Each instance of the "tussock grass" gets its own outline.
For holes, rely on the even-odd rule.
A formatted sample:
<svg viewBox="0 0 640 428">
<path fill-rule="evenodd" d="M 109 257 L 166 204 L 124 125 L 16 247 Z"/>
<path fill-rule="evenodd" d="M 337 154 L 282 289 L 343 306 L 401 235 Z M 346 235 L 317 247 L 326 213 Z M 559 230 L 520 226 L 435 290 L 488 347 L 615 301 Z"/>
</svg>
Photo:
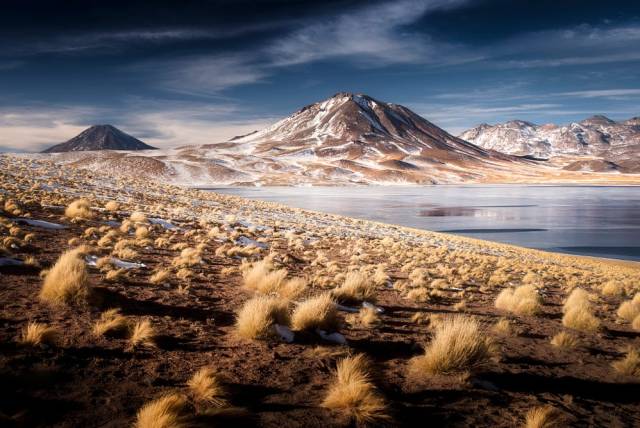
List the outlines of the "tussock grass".
<svg viewBox="0 0 640 428">
<path fill-rule="evenodd" d="M 246 302 L 237 314 L 236 323 L 236 331 L 242 337 L 249 339 L 256 339 L 270 337 L 273 333 L 272 326 L 275 324 L 288 325 L 289 321 L 288 306 L 287 302 L 275 297 L 263 296 L 256 296 Z"/>
<path fill-rule="evenodd" d="M 112 212 L 116 212 L 119 208 L 119 204 L 115 201 L 110 201 L 105 204 L 104 208 L 108 211 Z"/>
<path fill-rule="evenodd" d="M 630 300 L 624 301 L 620 306 L 617 311 L 617 315 L 624 320 L 632 323 L 634 319 L 640 315 L 640 293 L 638 293 Z"/>
<path fill-rule="evenodd" d="M 141 321 L 136 322 L 131 329 L 129 339 L 129 343 L 131 348 L 145 347 L 155 347 L 155 331 L 150 321 L 145 319 Z"/>
<path fill-rule="evenodd" d="M 498 321 L 492 326 L 491 331 L 495 334 L 505 336 L 510 336 L 513 334 L 513 330 L 510 320 L 503 318 Z"/>
<path fill-rule="evenodd" d="M 60 336 L 60 334 L 58 330 L 43 323 L 33 322 L 29 322 L 22 331 L 19 342 L 24 345 L 33 346 L 44 344 L 52 346 L 56 344 Z"/>
<path fill-rule="evenodd" d="M 274 270 L 273 262 L 271 257 L 267 257 L 262 260 L 254 263 L 248 267 L 242 267 L 243 285 L 248 290 L 256 291 L 263 294 L 275 293 L 280 290 L 288 273 L 286 269 L 282 269 Z"/>
<path fill-rule="evenodd" d="M 527 428 L 560 428 L 562 423 L 561 418 L 561 414 L 555 407 L 548 405 L 544 406 L 535 407 L 529 410 L 526 415 L 525 426 Z"/>
<path fill-rule="evenodd" d="M 221 379 L 214 369 L 210 367 L 204 367 L 198 371 L 191 377 L 187 383 L 191 395 L 196 403 L 205 403 L 217 407 L 224 407 L 228 405 L 227 394 L 223 386 Z"/>
<path fill-rule="evenodd" d="M 135 423 L 135 428 L 186 428 L 189 426 L 188 421 L 188 417 L 185 412 L 187 404 L 187 397 L 182 394 L 178 394 L 174 393 L 161 397 L 146 404 L 138 411 Z"/>
<path fill-rule="evenodd" d="M 376 284 L 373 280 L 363 272 L 359 271 L 354 271 L 347 274 L 343 283 L 332 291 L 333 296 L 340 302 L 346 303 L 362 301 L 375 301 Z"/>
<path fill-rule="evenodd" d="M 493 353 L 493 343 L 482 335 L 478 322 L 472 318 L 461 316 L 455 316 L 444 320 L 435 326 L 434 336 L 430 343 L 425 347 L 424 355 L 413 358 L 410 363 L 410 369 L 418 375 L 448 374 L 475 369 L 488 363 Z"/>
<path fill-rule="evenodd" d="M 329 294 L 323 294 L 310 298 L 298 304 L 294 310 L 291 319 L 291 324 L 293 329 L 298 331 L 319 329 L 329 331 L 334 331 L 338 329 L 339 325 L 339 319 L 335 303 Z"/>
<path fill-rule="evenodd" d="M 350 314 L 346 317 L 346 321 L 352 326 L 355 327 L 370 328 L 380 324 L 381 322 L 380 318 L 376 310 L 370 307 L 363 307 L 359 312 L 354 314 Z"/>
<path fill-rule="evenodd" d="M 119 309 L 115 308 L 104 311 L 100 316 L 99 320 L 96 321 L 93 328 L 94 335 L 98 336 L 102 336 L 108 333 L 119 332 L 125 332 L 129 327 L 129 321 L 121 314 Z"/>
<path fill-rule="evenodd" d="M 564 315 L 562 319 L 562 323 L 566 327 L 581 331 L 590 332 L 596 332 L 600 327 L 600 320 L 593 315 L 591 307 L 590 297 L 589 293 L 582 289 L 576 288 L 570 293 L 565 302 L 563 308 Z"/>
<path fill-rule="evenodd" d="M 613 363 L 612 366 L 616 372 L 620 373 L 620 374 L 629 376 L 640 377 L 640 353 L 634 349 L 630 349 L 624 358 L 620 360 Z"/>
<path fill-rule="evenodd" d="M 542 301 L 535 287 L 535 286 L 527 284 L 514 288 L 502 290 L 497 297 L 495 303 L 496 308 L 508 311 L 520 315 L 535 315 L 541 311 L 542 307 Z"/>
<path fill-rule="evenodd" d="M 172 263 L 175 267 L 189 267 L 194 266 L 200 264 L 202 260 L 201 256 L 201 252 L 195 248 L 185 248 L 181 250 L 180 255 L 173 260 Z"/>
<path fill-rule="evenodd" d="M 39 294 L 40 300 L 47 303 L 58 304 L 68 304 L 85 303 L 90 295 L 89 279 L 85 263 L 81 256 L 85 250 L 84 246 L 76 249 L 68 251 L 62 254 L 44 278 L 44 282 Z"/>
<path fill-rule="evenodd" d="M 65 210 L 65 216 L 71 219 L 90 219 L 94 218 L 95 214 L 91 209 L 90 202 L 86 199 L 79 199 L 70 203 Z"/>
<path fill-rule="evenodd" d="M 322 403 L 322 407 L 343 411 L 359 424 L 372 424 L 381 423 L 389 420 L 386 403 L 373 384 L 369 371 L 369 363 L 362 354 L 342 359 L 337 363 L 335 380 L 329 388 L 327 395 Z"/>
<path fill-rule="evenodd" d="M 171 271 L 165 269 L 161 269 L 152 274 L 149 279 L 149 282 L 156 285 L 161 284 L 167 281 L 171 275 Z"/>
<path fill-rule="evenodd" d="M 133 223 L 146 223 L 147 221 L 147 215 L 141 212 L 137 211 L 135 212 L 134 212 L 130 215 L 129 220 Z"/>
<path fill-rule="evenodd" d="M 568 332 L 563 331 L 558 333 L 551 339 L 550 343 L 554 346 L 559 348 L 572 349 L 579 345 L 579 341 L 577 337 L 573 334 Z"/>
</svg>

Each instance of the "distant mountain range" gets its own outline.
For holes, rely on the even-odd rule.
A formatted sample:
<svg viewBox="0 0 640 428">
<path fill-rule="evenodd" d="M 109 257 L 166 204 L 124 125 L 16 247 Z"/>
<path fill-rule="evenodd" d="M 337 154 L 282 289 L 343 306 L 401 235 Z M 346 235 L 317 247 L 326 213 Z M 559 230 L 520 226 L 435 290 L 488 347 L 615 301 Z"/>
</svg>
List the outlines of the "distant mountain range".
<svg viewBox="0 0 640 428">
<path fill-rule="evenodd" d="M 67 152 L 86 151 L 109 150 L 144 150 L 155 149 L 155 147 L 148 145 L 143 142 L 111 125 L 94 125 L 84 131 L 75 137 L 63 143 L 51 147 L 43 151 L 43 153 Z"/>
<path fill-rule="evenodd" d="M 306 106 L 268 128 L 222 142 L 200 145 L 187 145 L 171 149 L 139 152 L 152 147 L 108 125 L 93 127 L 68 142 L 46 151 L 67 151 L 55 155 L 57 160 L 83 168 L 107 170 L 115 174 L 143 175 L 174 183 L 198 186 L 222 184 L 269 185 L 417 184 L 483 182 L 560 182 L 592 180 L 635 180 L 607 175 L 584 174 L 591 172 L 640 172 L 640 164 L 630 153 L 638 154 L 639 119 L 618 123 L 601 116 L 563 127 L 516 121 L 494 126 L 484 124 L 455 137 L 403 106 L 374 99 L 366 95 L 341 92 L 323 101 Z"/>
<path fill-rule="evenodd" d="M 548 158 L 565 155 L 576 156 L 593 156 L 614 162 L 622 162 L 640 157 L 640 118 L 636 117 L 628 120 L 617 122 L 601 115 L 597 115 L 581 121 L 561 126 L 553 124 L 538 125 L 525 121 L 515 120 L 495 125 L 482 124 L 466 131 L 458 136 L 463 139 L 486 149 L 493 149 L 504 153 L 523 156 L 527 155 L 539 158 Z"/>
</svg>

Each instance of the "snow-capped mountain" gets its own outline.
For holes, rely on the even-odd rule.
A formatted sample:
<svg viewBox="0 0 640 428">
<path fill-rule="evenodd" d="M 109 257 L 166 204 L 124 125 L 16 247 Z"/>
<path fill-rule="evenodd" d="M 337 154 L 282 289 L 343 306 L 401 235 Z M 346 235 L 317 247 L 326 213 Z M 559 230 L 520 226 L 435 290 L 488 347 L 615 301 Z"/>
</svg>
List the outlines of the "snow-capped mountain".
<svg viewBox="0 0 640 428">
<path fill-rule="evenodd" d="M 63 143 L 58 144 L 43 151 L 43 153 L 66 152 L 108 150 L 145 150 L 156 149 L 130 135 L 125 133 L 113 126 L 108 125 L 95 125 L 90 127 L 75 137 Z"/>
<path fill-rule="evenodd" d="M 495 125 L 482 124 L 476 127 L 463 132 L 459 137 L 486 149 L 490 149 L 513 155 L 527 155 L 542 158 L 548 158 L 561 155 L 582 156 L 594 156 L 609 160 L 622 160 L 629 157 L 638 157 L 640 153 L 640 119 L 636 117 L 625 121 L 617 122 L 601 115 L 597 115 L 581 121 L 562 126 L 552 124 L 538 125 L 529 122 L 517 120 Z"/>
<path fill-rule="evenodd" d="M 361 94 L 339 93 L 328 99 L 305 107 L 267 128 L 223 142 L 201 145 L 186 145 L 175 149 L 144 152 L 105 152 L 67 153 L 57 156 L 58 161 L 69 162 L 84 168 L 107 169 L 116 174 L 149 174 L 170 182 L 195 185 L 230 184 L 279 185 L 394 183 L 398 184 L 477 181 L 490 175 L 509 173 L 513 163 L 527 163 L 517 158 L 481 148 L 453 136 L 403 106 L 383 102 Z"/>
</svg>

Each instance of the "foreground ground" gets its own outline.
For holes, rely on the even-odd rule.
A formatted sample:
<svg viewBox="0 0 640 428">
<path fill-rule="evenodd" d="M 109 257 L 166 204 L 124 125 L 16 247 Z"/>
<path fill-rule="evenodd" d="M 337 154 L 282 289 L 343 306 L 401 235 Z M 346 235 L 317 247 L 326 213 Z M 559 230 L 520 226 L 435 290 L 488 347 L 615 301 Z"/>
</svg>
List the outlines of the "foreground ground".
<svg viewBox="0 0 640 428">
<path fill-rule="evenodd" d="M 558 426 L 640 426 L 640 366 L 632 351 L 640 348 L 640 302 L 630 301 L 640 289 L 640 269 L 634 263 L 624 264 L 554 254 L 307 211 L 233 197 L 70 169 L 60 170 L 50 162 L 0 157 L 1 238 L 0 269 L 0 347 L 0 426 L 120 427 L 135 424 L 137 411 L 147 403 L 171 393 L 188 394 L 187 381 L 202 367 L 214 368 L 225 391 L 225 403 L 208 406 L 190 397 L 187 411 L 190 423 L 274 426 L 343 426 L 353 424 L 420 426 L 523 426 L 528 410 L 552 405 Z M 323 339 L 315 329 L 297 328 L 290 344 L 271 328 L 251 339 L 237 328 L 239 311 L 247 301 L 261 294 L 273 296 L 290 312 L 311 296 L 332 295 L 336 317 L 325 330 L 341 333 Z M 419 370 L 414 363 L 428 348 L 439 325 L 454 317 L 474 318 L 480 325 L 478 336 L 491 342 L 490 357 L 444 370 Z M 384 409 L 370 418 L 361 416 L 364 399 L 345 407 L 327 405 L 326 396 L 334 384 L 336 363 L 346 356 L 364 354 L 370 361 L 367 380 L 384 402 Z M 91 296 L 74 302 L 52 302 L 42 297 L 43 280 L 62 252 L 79 248 L 89 276 L 85 282 Z M 96 334 L 93 327 L 105 310 L 118 308 L 129 326 L 127 331 Z M 22 332 L 31 321 L 44 324 L 58 332 L 56 339 L 28 343 Z M 576 287 L 589 293 L 579 306 L 579 322 L 566 317 L 572 308 L 562 304 Z M 147 319 L 154 332 L 149 341 L 134 344 L 130 326 Z M 499 293 L 522 286 L 522 298 L 495 305 Z M 362 289 L 349 291 L 343 286 L 358 277 Z M 65 208 L 81 197 L 89 202 L 70 211 Z M 572 340 L 550 342 L 562 331 Z M 374 309 L 362 309 L 362 302 L 375 303 Z M 629 311 L 618 311 L 624 301 Z"/>
</svg>

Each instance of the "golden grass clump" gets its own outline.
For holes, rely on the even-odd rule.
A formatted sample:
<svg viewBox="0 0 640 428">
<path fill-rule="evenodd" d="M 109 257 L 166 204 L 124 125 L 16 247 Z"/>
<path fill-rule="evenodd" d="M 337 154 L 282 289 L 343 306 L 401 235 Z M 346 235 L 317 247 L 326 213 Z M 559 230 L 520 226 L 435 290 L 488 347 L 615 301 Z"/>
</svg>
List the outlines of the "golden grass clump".
<svg viewBox="0 0 640 428">
<path fill-rule="evenodd" d="M 563 308 L 564 315 L 562 319 L 562 323 L 566 327 L 581 331 L 590 332 L 596 332 L 600 327 L 600 320 L 593 315 L 591 307 L 590 296 L 585 290 L 579 288 L 575 288 L 568 297 L 565 302 Z"/>
<path fill-rule="evenodd" d="M 141 212 L 137 211 L 135 212 L 134 212 L 130 215 L 129 220 L 134 223 L 146 223 L 147 221 L 147 215 Z"/>
<path fill-rule="evenodd" d="M 640 353 L 634 349 L 630 349 L 624 358 L 620 360 L 613 363 L 612 366 L 616 372 L 624 375 L 631 376 L 640 377 Z"/>
<path fill-rule="evenodd" d="M 482 336 L 478 322 L 472 318 L 461 316 L 445 319 L 435 326 L 434 336 L 430 343 L 426 345 L 424 355 L 416 357 L 411 360 L 411 369 L 418 374 L 446 374 L 470 370 L 485 365 L 490 359 L 493 353 L 493 344 L 489 339 Z"/>
<path fill-rule="evenodd" d="M 245 288 L 265 294 L 279 292 L 283 285 L 288 272 L 284 269 L 273 270 L 272 257 L 267 257 L 262 260 L 254 263 L 247 267 L 242 268 L 243 284 Z"/>
<path fill-rule="evenodd" d="M 633 319 L 632 324 L 632 328 L 637 331 L 640 331 L 640 314 Z"/>
<path fill-rule="evenodd" d="M 27 326 L 22 331 L 20 339 L 20 343 L 24 345 L 33 346 L 44 344 L 52 346 L 55 345 L 59 338 L 60 334 L 58 330 L 43 323 L 33 322 L 29 322 Z"/>
<path fill-rule="evenodd" d="M 505 336 L 510 336 L 513 334 L 513 330 L 510 320 L 503 318 L 498 321 L 492 326 L 491 331 L 495 334 Z"/>
<path fill-rule="evenodd" d="M 640 314 L 640 293 L 637 293 L 633 298 L 633 299 L 622 302 L 622 303 L 617 311 L 618 316 L 626 321 L 631 322 Z"/>
<path fill-rule="evenodd" d="M 601 290 L 603 295 L 612 296 L 619 296 L 624 295 L 625 291 L 623 286 L 618 281 L 610 280 L 603 284 Z"/>
<path fill-rule="evenodd" d="M 65 252 L 58 259 L 54 265 L 48 272 L 44 278 L 44 282 L 39 294 L 40 301 L 56 304 L 62 304 L 85 303 L 90 295 L 89 279 L 86 267 L 85 261 L 80 257 L 85 248 L 79 247 L 79 248 Z"/>
<path fill-rule="evenodd" d="M 333 296 L 340 302 L 349 303 L 349 302 L 366 301 L 375 301 L 375 293 L 376 289 L 375 282 L 367 275 L 363 272 L 359 271 L 352 271 L 347 274 L 343 283 L 332 291 Z"/>
<path fill-rule="evenodd" d="M 370 328 L 380 324 L 381 322 L 378 312 L 374 308 L 368 307 L 363 307 L 358 313 L 350 314 L 346 317 L 346 321 L 352 326 L 355 327 Z"/>
<path fill-rule="evenodd" d="M 187 267 L 194 266 L 202 262 L 201 252 L 194 248 L 188 248 L 181 249 L 180 255 L 173 260 L 172 264 L 177 267 Z"/>
<path fill-rule="evenodd" d="M 149 281 L 151 283 L 156 285 L 161 284 L 167 281 L 171 275 L 171 271 L 164 269 L 160 269 L 150 276 Z"/>
<path fill-rule="evenodd" d="M 577 337 L 573 334 L 568 332 L 563 331 L 558 333 L 551 339 L 550 343 L 554 346 L 559 348 L 572 349 L 579 345 L 579 341 Z"/>
<path fill-rule="evenodd" d="M 99 320 L 95 322 L 93 329 L 94 336 L 102 336 L 108 333 L 126 331 L 129 327 L 129 323 L 126 317 L 123 316 L 117 308 L 104 311 L 100 316 Z"/>
<path fill-rule="evenodd" d="M 526 415 L 525 426 L 527 428 L 548 428 L 561 427 L 561 414 L 555 407 L 549 405 L 536 407 L 529 410 Z"/>
<path fill-rule="evenodd" d="M 65 217 L 72 219 L 92 219 L 95 215 L 91 209 L 90 202 L 86 199 L 79 199 L 70 203 L 65 210 Z"/>
<path fill-rule="evenodd" d="M 288 307 L 287 302 L 275 297 L 263 296 L 256 296 L 246 302 L 237 314 L 236 323 L 236 330 L 240 336 L 249 339 L 256 339 L 270 337 L 273 333 L 272 326 L 275 324 L 288 325 L 289 321 Z"/>
<path fill-rule="evenodd" d="M 135 231 L 135 235 L 137 239 L 144 239 L 148 237 L 149 237 L 150 231 L 147 227 L 143 226 L 138 226 Z"/>
<path fill-rule="evenodd" d="M 191 377 L 187 383 L 191 395 L 196 403 L 200 402 L 217 407 L 224 407 L 228 405 L 228 402 L 226 398 L 227 394 L 223 386 L 220 378 L 213 368 L 209 367 L 204 367 L 198 371 Z"/>
<path fill-rule="evenodd" d="M 542 308 L 542 302 L 535 287 L 535 286 L 527 284 L 515 288 L 505 289 L 500 292 L 496 299 L 495 304 L 496 308 L 508 311 L 520 315 L 534 315 L 540 312 Z"/>
<path fill-rule="evenodd" d="M 105 205 L 104 207 L 107 211 L 114 212 L 118 210 L 119 208 L 119 204 L 115 201 L 108 201 Z"/>
<path fill-rule="evenodd" d="M 294 310 L 291 319 L 291 324 L 293 329 L 298 331 L 319 329 L 327 331 L 334 331 L 338 329 L 339 325 L 339 319 L 335 303 L 329 294 L 323 294 L 310 298 L 298 304 Z"/>
<path fill-rule="evenodd" d="M 355 356 L 343 358 L 337 363 L 336 376 L 334 383 L 330 386 L 327 395 L 322 403 L 322 407 L 343 411 L 358 423 L 364 425 L 382 423 L 389 420 L 385 401 L 372 382 L 369 372 L 369 364 L 362 353 Z"/>
<path fill-rule="evenodd" d="M 129 340 L 131 348 L 144 347 L 155 347 L 155 332 L 153 327 L 150 321 L 145 319 L 136 323 L 131 329 Z"/>
<path fill-rule="evenodd" d="M 188 418 L 185 414 L 185 410 L 187 405 L 187 397 L 182 394 L 173 393 L 162 397 L 145 404 L 137 413 L 135 424 L 135 428 L 185 428 L 189 427 Z"/>
</svg>

